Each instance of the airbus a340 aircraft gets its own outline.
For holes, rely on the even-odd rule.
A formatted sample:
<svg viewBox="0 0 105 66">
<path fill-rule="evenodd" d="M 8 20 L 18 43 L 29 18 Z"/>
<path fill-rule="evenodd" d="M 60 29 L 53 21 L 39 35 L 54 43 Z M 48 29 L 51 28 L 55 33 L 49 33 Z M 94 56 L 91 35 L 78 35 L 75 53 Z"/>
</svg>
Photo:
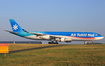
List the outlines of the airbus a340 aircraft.
<svg viewBox="0 0 105 66">
<path fill-rule="evenodd" d="M 47 40 L 52 41 L 47 43 L 50 44 L 58 44 L 58 42 L 64 42 L 79 41 L 85 41 L 86 44 L 87 41 L 91 41 L 100 40 L 104 38 L 104 37 L 97 33 L 91 32 L 50 32 L 44 31 L 46 32 L 34 31 L 27 31 L 23 29 L 16 23 L 14 19 L 9 19 L 11 26 L 13 31 L 4 30 L 6 31 L 19 36 L 30 39 L 39 40 Z"/>
</svg>

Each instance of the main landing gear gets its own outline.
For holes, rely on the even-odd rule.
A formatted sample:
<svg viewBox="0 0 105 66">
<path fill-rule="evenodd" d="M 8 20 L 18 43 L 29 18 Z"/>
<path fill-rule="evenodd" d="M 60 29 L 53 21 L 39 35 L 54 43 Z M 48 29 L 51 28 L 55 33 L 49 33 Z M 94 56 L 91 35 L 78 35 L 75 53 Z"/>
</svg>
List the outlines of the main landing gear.
<svg viewBox="0 0 105 66">
<path fill-rule="evenodd" d="M 91 44 L 94 44 L 94 41 L 90 42 L 88 41 L 84 41 L 84 44 L 89 44 L 87 43 Z"/>
<path fill-rule="evenodd" d="M 51 41 L 53 42 L 48 42 L 48 44 L 58 44 L 58 42 L 56 41 Z"/>
</svg>

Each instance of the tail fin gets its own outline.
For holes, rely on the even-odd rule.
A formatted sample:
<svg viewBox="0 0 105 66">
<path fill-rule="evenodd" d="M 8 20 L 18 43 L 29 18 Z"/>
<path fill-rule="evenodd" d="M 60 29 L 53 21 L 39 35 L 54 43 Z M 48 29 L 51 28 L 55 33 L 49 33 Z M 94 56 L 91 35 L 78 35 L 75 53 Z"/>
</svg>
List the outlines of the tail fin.
<svg viewBox="0 0 105 66">
<path fill-rule="evenodd" d="M 16 23 L 14 19 L 9 19 L 13 32 L 19 32 L 23 31 L 21 27 Z"/>
</svg>

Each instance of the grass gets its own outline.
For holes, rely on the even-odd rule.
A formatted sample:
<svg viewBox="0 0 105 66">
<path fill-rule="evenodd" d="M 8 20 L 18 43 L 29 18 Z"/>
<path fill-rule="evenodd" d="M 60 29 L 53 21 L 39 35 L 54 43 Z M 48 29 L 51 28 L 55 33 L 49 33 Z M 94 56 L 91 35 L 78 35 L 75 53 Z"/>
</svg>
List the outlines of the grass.
<svg viewBox="0 0 105 66">
<path fill-rule="evenodd" d="M 58 45 L 56 44 L 49 44 L 51 45 L 47 44 L 9 44 L 9 51 L 19 50 L 32 48 L 42 47 L 47 46 Z"/>
<path fill-rule="evenodd" d="M 49 48 L 41 49 L 26 51 L 19 52 L 17 53 L 7 54 L 7 58 L 3 58 L 3 55 L 0 55 L 0 66 L 105 66 L 105 45 L 103 44 L 99 44 L 101 45 L 69 45 L 61 46 L 53 47 Z M 18 49 L 15 49 L 16 50 L 29 48 L 29 45 L 26 44 L 25 46 L 22 45 L 19 46 L 23 48 L 19 48 L 20 47 L 16 46 L 15 47 L 16 48 Z M 33 46 L 35 47 L 39 47 L 43 44 L 39 45 L 39 46 L 34 44 L 34 45 L 31 46 L 30 44 L 30 48 L 33 48 Z M 8 46 L 12 49 L 10 50 L 12 51 L 13 49 L 11 48 L 14 48 L 12 45 L 12 44 Z"/>
</svg>

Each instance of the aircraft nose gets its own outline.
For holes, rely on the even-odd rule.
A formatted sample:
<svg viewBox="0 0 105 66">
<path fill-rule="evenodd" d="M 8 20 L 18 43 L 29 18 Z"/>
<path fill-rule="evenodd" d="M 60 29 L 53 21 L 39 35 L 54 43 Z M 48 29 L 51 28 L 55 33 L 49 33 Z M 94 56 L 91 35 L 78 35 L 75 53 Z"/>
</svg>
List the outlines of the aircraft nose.
<svg viewBox="0 0 105 66">
<path fill-rule="evenodd" d="M 100 40 L 104 38 L 105 37 L 100 37 Z"/>
<path fill-rule="evenodd" d="M 104 38 L 103 36 L 101 37 L 96 38 L 96 40 L 100 40 Z"/>
<path fill-rule="evenodd" d="M 102 40 L 104 37 L 101 37 Z"/>
</svg>

